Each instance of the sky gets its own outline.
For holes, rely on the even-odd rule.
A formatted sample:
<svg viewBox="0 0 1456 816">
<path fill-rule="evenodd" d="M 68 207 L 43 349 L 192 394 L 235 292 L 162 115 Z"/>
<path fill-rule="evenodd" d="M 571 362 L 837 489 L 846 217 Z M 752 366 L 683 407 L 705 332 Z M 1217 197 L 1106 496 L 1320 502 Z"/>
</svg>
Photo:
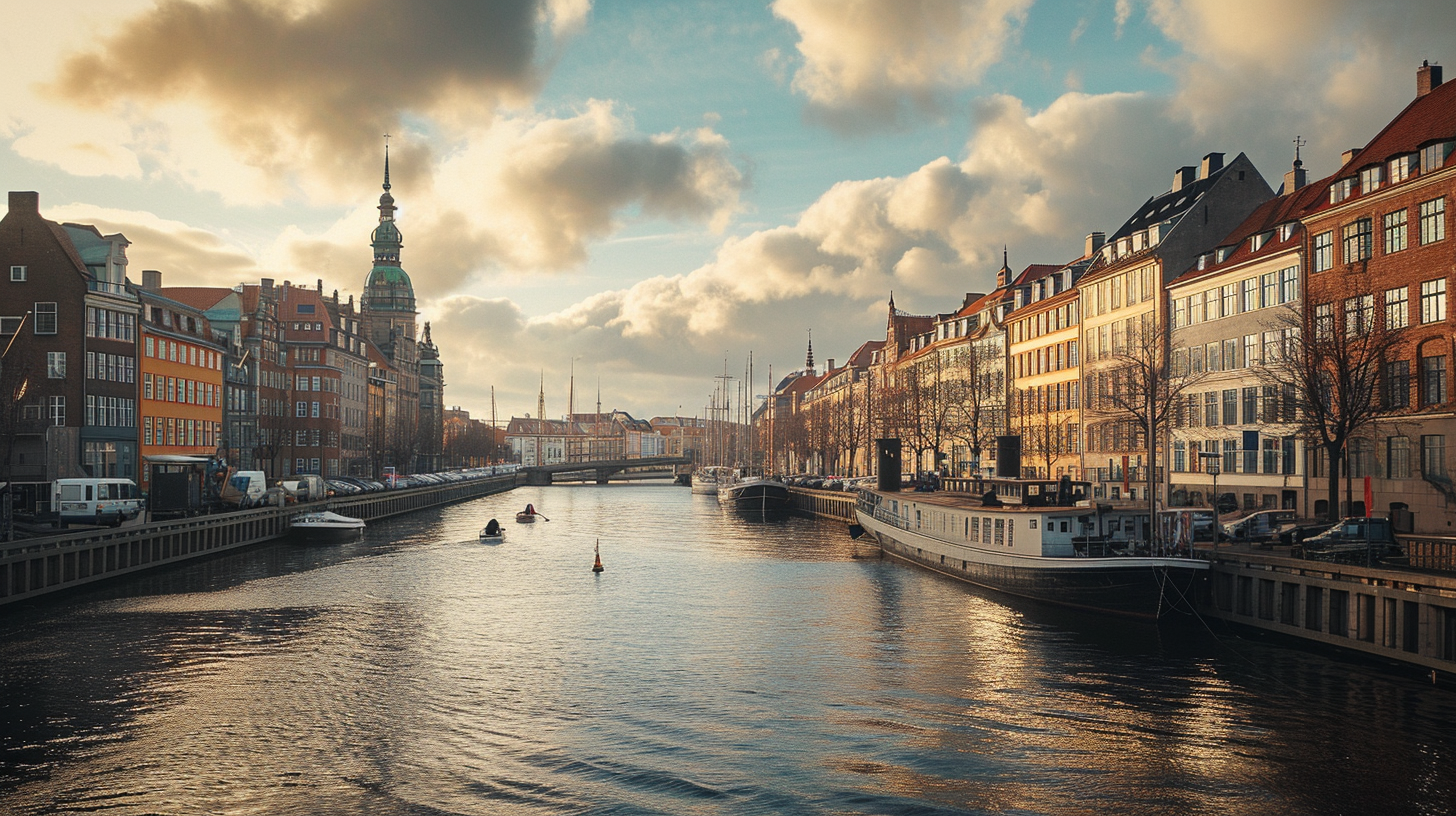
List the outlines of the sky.
<svg viewBox="0 0 1456 816">
<path fill-rule="evenodd" d="M 358 296 L 373 261 L 368 237 L 377 220 L 386 133 L 406 271 L 446 366 L 446 403 L 488 418 L 493 387 L 499 416 L 534 414 L 544 379 L 547 417 L 564 415 L 573 372 L 576 410 L 621 408 L 638 416 L 702 416 L 721 372 L 742 377 L 752 353 L 754 395 L 803 362 L 811 330 L 818 367 L 884 335 L 887 299 L 916 314 L 954 311 L 966 293 L 989 291 L 1005 250 L 1014 269 L 1078 258 L 1087 232 L 1113 232 L 1145 199 L 1169 190 L 1174 170 L 1211 152 L 1246 153 L 1276 190 L 1300 136 L 1311 180 L 1335 171 L 1342 151 L 1365 144 L 1413 98 L 1420 61 L 1443 62 L 1456 40 L 1456 20 L 1444 2 L 1413 0 L 1398 7 L 1351 0 L 783 0 L 773 2 L 266 0 L 53 0 L 14 5 L 0 36 L 10 81 L 0 86 L 0 176 L 8 190 L 38 190 L 43 216 L 126 234 L 132 276 L 158 268 L 166 286 L 231 286 L 269 276 Z"/>
</svg>

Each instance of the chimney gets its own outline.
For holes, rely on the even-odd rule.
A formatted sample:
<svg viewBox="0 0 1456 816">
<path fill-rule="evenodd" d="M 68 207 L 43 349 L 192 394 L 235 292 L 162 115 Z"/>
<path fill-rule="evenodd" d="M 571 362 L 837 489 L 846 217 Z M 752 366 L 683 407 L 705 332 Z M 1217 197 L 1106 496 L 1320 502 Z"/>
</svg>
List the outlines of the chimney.
<svg viewBox="0 0 1456 816">
<path fill-rule="evenodd" d="M 1285 174 L 1283 183 L 1282 194 L 1287 195 L 1301 188 L 1307 184 L 1307 173 L 1302 166 L 1302 161 L 1295 159 L 1292 169 Z"/>
<path fill-rule="evenodd" d="M 33 191 L 10 191 L 9 196 L 9 212 L 14 213 L 38 213 L 38 193 Z"/>
<path fill-rule="evenodd" d="M 1200 178 L 1206 179 L 1223 168 L 1224 153 L 1210 153 L 1203 157 L 1201 165 Z"/>
<path fill-rule="evenodd" d="M 1342 166 L 1347 165 L 1356 158 L 1363 148 L 1351 148 L 1343 152 L 1341 158 Z"/>
<path fill-rule="evenodd" d="M 1095 231 L 1090 233 L 1086 237 L 1084 247 L 1084 257 L 1090 257 L 1100 249 L 1105 243 L 1105 233 L 1101 231 Z"/>
<path fill-rule="evenodd" d="M 967 307 L 984 296 L 985 293 L 973 292 L 966 293 L 962 308 Z"/>
<path fill-rule="evenodd" d="M 831 357 L 827 362 L 826 373 L 833 371 L 835 368 L 835 360 Z"/>
<path fill-rule="evenodd" d="M 323 291 L 322 279 L 317 279 L 316 290 L 318 294 L 322 295 Z"/>
<path fill-rule="evenodd" d="M 1185 186 L 1190 184 L 1196 180 L 1197 168 L 1190 166 L 1186 166 L 1176 169 L 1171 192 L 1176 192 L 1180 190 Z"/>
<path fill-rule="evenodd" d="M 1428 61 L 1423 60 L 1422 65 L 1417 72 L 1417 98 L 1424 97 L 1437 87 L 1442 84 L 1442 68 L 1438 65 L 1430 65 Z"/>
<path fill-rule="evenodd" d="M 260 281 L 260 289 L 262 294 L 271 296 L 274 282 L 273 279 L 267 278 L 262 278 Z"/>
<path fill-rule="evenodd" d="M 143 270 L 142 274 L 143 278 L 142 289 L 153 292 L 158 291 L 161 287 L 161 272 L 157 270 Z"/>
</svg>

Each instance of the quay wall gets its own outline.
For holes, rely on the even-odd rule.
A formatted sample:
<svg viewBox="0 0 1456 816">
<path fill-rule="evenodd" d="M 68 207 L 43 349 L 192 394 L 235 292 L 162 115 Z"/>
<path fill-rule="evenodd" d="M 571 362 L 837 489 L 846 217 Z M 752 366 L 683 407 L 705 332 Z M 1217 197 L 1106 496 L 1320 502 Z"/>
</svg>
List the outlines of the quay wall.
<svg viewBox="0 0 1456 816">
<path fill-rule="evenodd" d="M 838 492 L 789 487 L 791 507 L 801 514 L 854 522 L 856 498 L 854 493 Z"/>
<path fill-rule="evenodd" d="M 36 538 L 0 543 L 0 606 L 120 576 L 163 567 L 280 538 L 287 534 L 293 517 L 306 511 L 327 509 L 367 521 L 471 499 L 512 489 L 517 481 L 513 473 L 483 479 L 353 496 L 281 508 L 265 508 L 112 528 L 89 528 Z"/>
<path fill-rule="evenodd" d="M 1380 658 L 1448 673 L 1456 672 L 1456 574 L 1402 568 L 1353 566 L 1251 552 L 1212 552 L 1205 616 L 1315 643 L 1349 649 Z"/>
</svg>

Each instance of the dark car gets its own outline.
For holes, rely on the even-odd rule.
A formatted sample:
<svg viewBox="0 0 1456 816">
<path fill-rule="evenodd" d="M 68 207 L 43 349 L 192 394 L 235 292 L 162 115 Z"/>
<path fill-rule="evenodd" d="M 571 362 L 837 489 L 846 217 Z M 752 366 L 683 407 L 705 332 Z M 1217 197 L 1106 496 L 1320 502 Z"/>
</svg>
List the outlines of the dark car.
<svg viewBox="0 0 1456 816">
<path fill-rule="evenodd" d="M 1403 554 L 1389 519 L 1374 517 L 1350 517 L 1320 533 L 1307 537 L 1299 544 L 1298 553 L 1303 558 L 1353 564 L 1388 562 L 1401 558 Z"/>
</svg>

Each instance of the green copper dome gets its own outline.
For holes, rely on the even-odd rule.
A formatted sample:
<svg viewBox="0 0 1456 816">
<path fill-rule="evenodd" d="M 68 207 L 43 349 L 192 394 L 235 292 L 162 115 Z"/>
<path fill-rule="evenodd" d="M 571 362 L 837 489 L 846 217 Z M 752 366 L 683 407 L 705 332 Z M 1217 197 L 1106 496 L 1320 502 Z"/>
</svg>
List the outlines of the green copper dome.
<svg viewBox="0 0 1456 816">
<path fill-rule="evenodd" d="M 393 197 L 390 193 L 388 155 L 386 146 L 384 191 L 380 198 L 380 223 L 371 234 L 371 242 L 374 252 L 374 264 L 367 278 L 360 306 L 375 311 L 415 312 L 415 296 L 410 278 L 400 266 L 402 236 L 393 218 L 395 210 Z"/>
</svg>

